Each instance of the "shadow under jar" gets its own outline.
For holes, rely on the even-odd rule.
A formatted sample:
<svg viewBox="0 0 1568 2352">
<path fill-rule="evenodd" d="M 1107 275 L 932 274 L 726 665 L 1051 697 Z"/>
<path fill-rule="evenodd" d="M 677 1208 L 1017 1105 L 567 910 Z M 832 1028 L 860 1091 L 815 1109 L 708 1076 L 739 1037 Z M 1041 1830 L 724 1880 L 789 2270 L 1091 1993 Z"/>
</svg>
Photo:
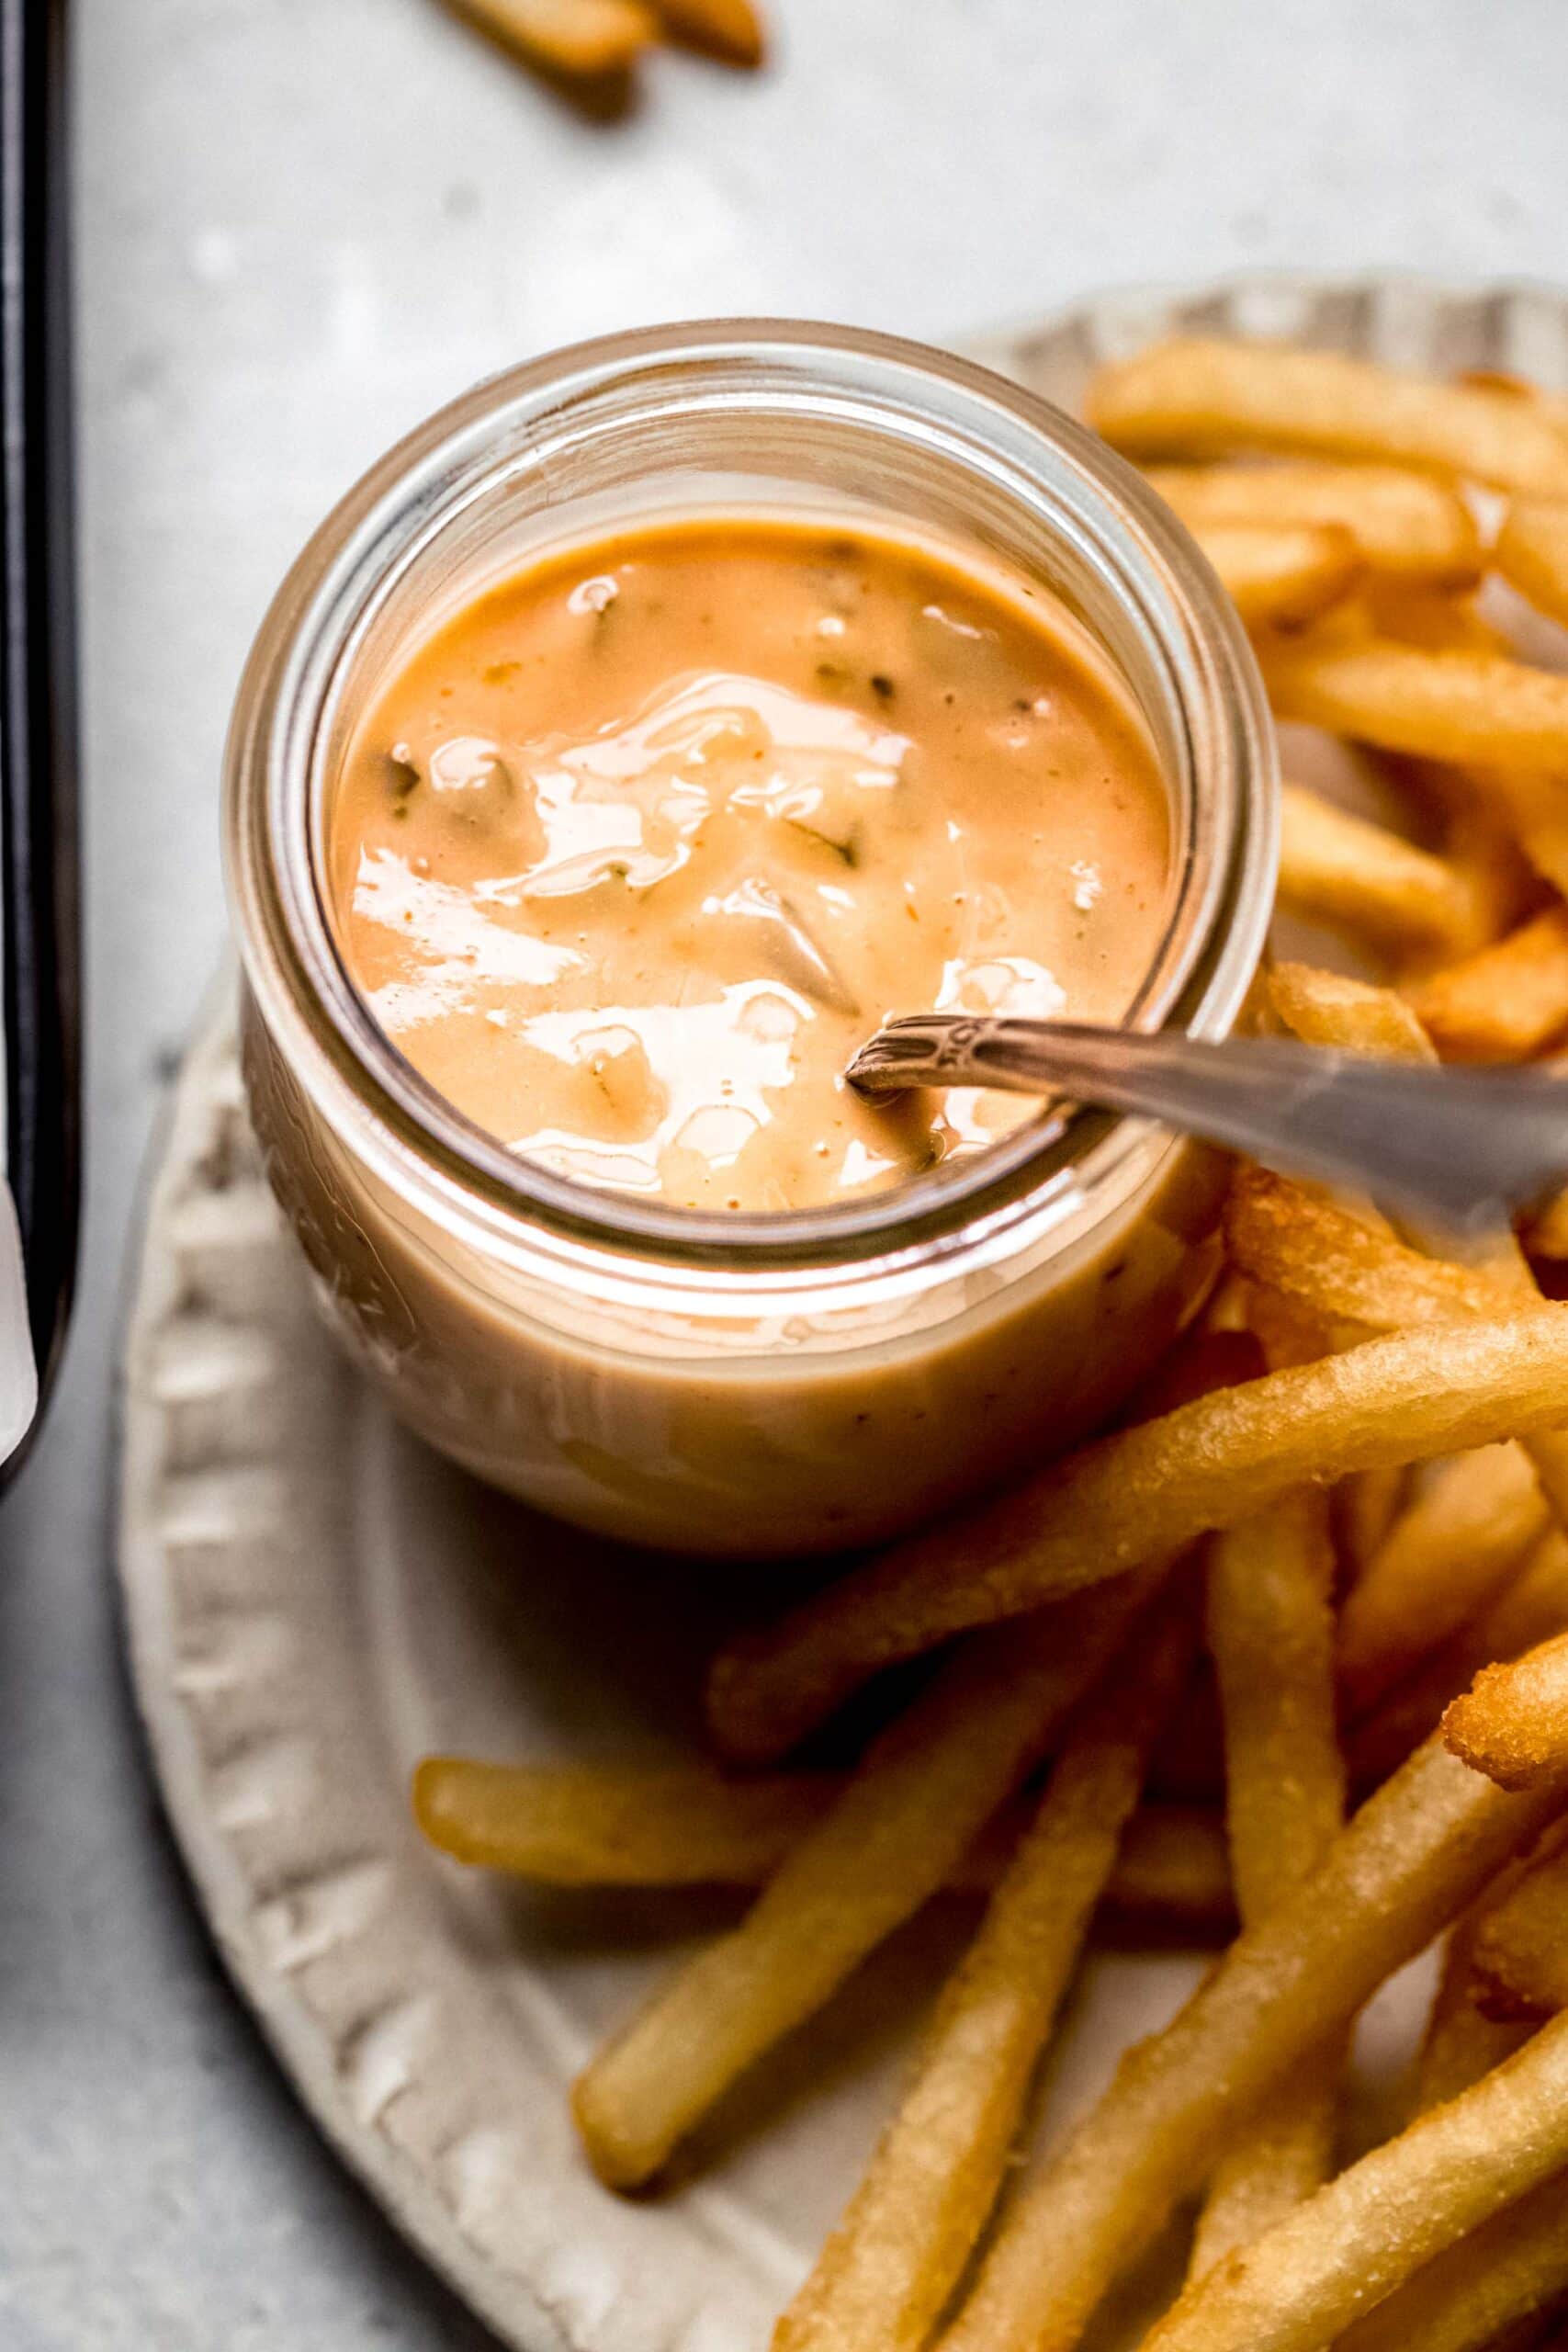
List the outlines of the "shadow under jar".
<svg viewBox="0 0 1568 2352">
<path fill-rule="evenodd" d="M 770 321 L 657 329 L 577 347 L 485 383 L 420 429 L 367 476 L 304 550 L 263 626 L 240 692 L 226 763 L 229 873 L 244 970 L 243 1041 L 249 1100 L 274 1186 L 303 1244 L 329 1323 L 406 1422 L 469 1470 L 547 1510 L 623 1540 L 735 1557 L 818 1553 L 883 1540 L 1093 1429 L 1148 1368 L 1213 1280 L 1222 1161 L 1138 1120 L 1046 1108 L 989 1146 L 887 1188 L 793 1211 L 704 1211 L 576 1183 L 465 1119 L 398 1051 L 353 979 L 335 933 L 327 878 L 330 818 L 354 729 L 413 650 L 475 599 L 564 545 L 705 514 L 762 513 L 927 542 L 1049 603 L 1136 707 L 1168 799 L 1170 866 L 1150 963 L 1126 1019 L 1223 1036 L 1246 1001 L 1269 916 L 1276 853 L 1276 766 L 1268 711 L 1248 646 L 1223 592 L 1184 532 L 1131 471 L 1072 421 L 1007 383 L 944 355 L 880 337 Z"/>
</svg>

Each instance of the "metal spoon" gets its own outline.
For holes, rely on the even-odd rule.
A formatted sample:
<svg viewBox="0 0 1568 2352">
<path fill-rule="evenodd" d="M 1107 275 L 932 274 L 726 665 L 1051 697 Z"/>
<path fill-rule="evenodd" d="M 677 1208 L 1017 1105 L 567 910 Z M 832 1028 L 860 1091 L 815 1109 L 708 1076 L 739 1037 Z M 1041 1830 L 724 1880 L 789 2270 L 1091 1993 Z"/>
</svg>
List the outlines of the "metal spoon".
<svg viewBox="0 0 1568 2352">
<path fill-rule="evenodd" d="M 1495 1225 L 1568 1182 L 1568 1082 L 1547 1068 L 1460 1069 L 1393 1063 L 1267 1037 L 1203 1042 L 1173 1032 L 1144 1033 L 1017 1018 L 931 1013 L 896 1019 L 881 1027 L 851 1060 L 845 1077 L 863 1094 L 884 1094 L 918 1087 L 969 1086 L 1048 1095 L 1159 1120 L 1189 1135 L 1237 1149 L 1297 1174 L 1358 1187 L 1467 1232 Z"/>
</svg>

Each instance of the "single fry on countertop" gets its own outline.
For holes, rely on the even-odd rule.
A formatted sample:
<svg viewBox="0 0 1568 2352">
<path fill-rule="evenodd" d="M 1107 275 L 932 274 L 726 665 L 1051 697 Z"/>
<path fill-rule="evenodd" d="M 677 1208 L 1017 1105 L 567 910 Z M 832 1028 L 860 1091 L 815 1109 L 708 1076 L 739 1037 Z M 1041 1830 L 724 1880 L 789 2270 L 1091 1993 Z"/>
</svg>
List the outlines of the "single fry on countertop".
<svg viewBox="0 0 1568 2352">
<path fill-rule="evenodd" d="M 593 2165 L 608 2185 L 628 2188 L 649 2178 L 714 2102 L 762 2052 L 823 2004 L 854 1966 L 945 1883 L 987 1819 L 1039 1758 L 1062 1720 L 1101 1672 L 1150 1589 L 1149 1579 L 1127 1579 L 1074 1599 L 1064 1612 L 965 1645 L 911 1708 L 880 1736 L 830 1812 L 794 1849 L 739 1926 L 684 1965 L 577 2078 L 572 2109 Z"/>
<path fill-rule="evenodd" d="M 763 62 L 767 42 L 761 19 L 751 0 L 651 0 L 660 19 L 668 31 L 681 40 L 738 65 L 755 68 Z"/>
<path fill-rule="evenodd" d="M 1202 527 L 1196 536 L 1244 620 L 1252 626 L 1295 627 L 1314 618 L 1348 592 L 1362 569 L 1362 557 L 1351 535 L 1337 525 L 1265 527 L 1219 523 Z"/>
<path fill-rule="evenodd" d="M 1035 1816 L 987 1911 L 979 1934 L 943 1994 L 898 2107 L 815 2268 L 773 2331 L 773 2352 L 919 2352 L 948 2301 L 986 2224 L 1004 2178 L 1037 2067 L 1143 1783 L 1150 1748 L 1186 1681 L 1198 1643 L 1194 1593 L 1184 1578 L 1134 1633 L 1068 1735 Z"/>
<path fill-rule="evenodd" d="M 1345 1776 L 1337 1734 L 1331 1596 L 1335 1565 L 1325 1495 L 1302 1488 L 1210 1543 L 1207 1555 L 1207 1626 L 1220 1693 L 1225 1757 L 1226 1810 L 1237 1905 L 1244 1927 L 1256 1925 L 1321 1862 L 1344 1824 Z M 1222 2159 L 1210 2182 L 1190 2258 L 1193 2277 L 1262 2232 L 1330 2177 L 1337 2110 L 1337 2051 L 1314 2051 Z"/>
<path fill-rule="evenodd" d="M 1568 447 L 1550 425 L 1506 394 L 1401 373 L 1338 354 L 1259 342 L 1179 338 L 1153 345 L 1133 358 L 1103 368 L 1089 387 L 1085 408 L 1089 421 L 1110 442 L 1137 457 L 1205 457 L 1232 448 L 1295 452 L 1344 459 L 1372 458 L 1549 497 L 1568 497 Z"/>
<path fill-rule="evenodd" d="M 1338 1622 L 1337 1667 L 1347 1713 L 1353 1719 L 1365 1715 L 1401 1678 L 1487 1606 L 1551 1521 L 1533 1465 L 1517 1446 L 1507 1442 L 1462 1455 L 1440 1467 L 1395 1520 L 1342 1605 Z"/>
<path fill-rule="evenodd" d="M 1431 974 L 1406 990 L 1413 1008 L 1445 1058 L 1487 1062 L 1526 1059 L 1555 1042 L 1568 1027 L 1568 909 L 1554 905 L 1501 940 Z"/>
<path fill-rule="evenodd" d="M 1511 507 L 1496 542 L 1493 558 L 1503 575 L 1526 598 L 1556 621 L 1568 625 L 1568 504 L 1544 500 L 1519 500 Z"/>
<path fill-rule="evenodd" d="M 1485 650 L 1426 650 L 1386 637 L 1348 640 L 1311 632 L 1301 638 L 1279 637 L 1263 650 L 1265 673 L 1278 717 L 1325 728 L 1387 750 L 1452 763 L 1547 770 L 1568 768 L 1568 677 Z"/>
<path fill-rule="evenodd" d="M 1147 2339 L 1147 2352 L 1319 2352 L 1356 2319 L 1472 2231 L 1568 2165 L 1568 2017 L 1543 2028 L 1520 2052 L 1457 2098 L 1419 2117 L 1400 2137 L 1375 2149 L 1258 2241 L 1197 2281 Z"/>
<path fill-rule="evenodd" d="M 1568 1421 L 1568 1310 L 1538 1304 L 1501 1317 L 1407 1329 L 1314 1363 L 1284 1369 L 1096 1442 L 992 1500 L 884 1552 L 773 1624 L 726 1647 L 709 1678 L 709 1719 L 722 1749 L 759 1762 L 791 1747 L 877 1668 L 922 1651 L 964 1627 L 1021 1613 L 1071 1590 L 1177 1552 L 1200 1534 L 1236 1522 L 1303 1481 L 1327 1481 L 1359 1469 L 1428 1459 Z"/>
<path fill-rule="evenodd" d="M 1217 526 L 1280 527 L 1337 526 L 1351 533 L 1365 562 L 1381 573 L 1451 590 L 1472 586 L 1482 571 L 1481 537 L 1468 506 L 1450 486 L 1426 474 L 1400 468 L 1309 461 L 1152 467 L 1145 470 L 1152 485 L 1190 527 L 1201 535 Z"/>
<path fill-rule="evenodd" d="M 1470 1691 L 1454 1701 L 1443 1718 L 1443 1735 L 1451 1751 L 1508 1790 L 1531 1788 L 1551 1781 L 1568 1761 L 1568 1636 L 1567 1633 L 1539 1645 L 1517 1659 L 1485 1668 L 1477 1677 Z"/>
<path fill-rule="evenodd" d="M 657 35 L 657 20 L 643 0 L 453 0 L 453 5 L 513 49 L 530 63 L 564 79 L 596 79 L 624 72 Z"/>
<path fill-rule="evenodd" d="M 1028 2184 L 1002 2223 L 970 2298 L 942 2344 L 942 2352 L 1069 2352 L 1111 2281 L 1165 2222 L 1176 2202 L 1207 2178 L 1234 2130 L 1290 2072 L 1345 2025 L 1373 1990 L 1465 1906 L 1512 1854 L 1530 1843 L 1562 1802 L 1560 1788 L 1510 1795 L 1461 1764 L 1433 1739 L 1355 1815 L 1317 1869 L 1230 1948 L 1167 2029 L 1127 2051 L 1107 2092 Z"/>
<path fill-rule="evenodd" d="M 1404 952 L 1425 949 L 1458 954 L 1479 944 L 1484 936 L 1483 911 L 1472 876 L 1460 866 L 1410 843 L 1385 828 L 1348 813 L 1306 786 L 1286 783 L 1281 797 L 1281 836 L 1279 891 L 1281 903 L 1309 919 L 1349 929 L 1380 947 Z"/>
</svg>

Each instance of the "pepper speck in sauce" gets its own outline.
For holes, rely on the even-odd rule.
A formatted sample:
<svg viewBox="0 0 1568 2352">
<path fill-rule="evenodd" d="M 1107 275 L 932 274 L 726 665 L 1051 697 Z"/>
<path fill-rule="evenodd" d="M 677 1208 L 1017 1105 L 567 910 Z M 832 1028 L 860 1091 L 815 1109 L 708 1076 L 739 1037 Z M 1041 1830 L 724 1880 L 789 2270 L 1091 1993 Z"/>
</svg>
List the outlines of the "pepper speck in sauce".
<svg viewBox="0 0 1568 2352">
<path fill-rule="evenodd" d="M 1032 1114 L 1027 1100 L 969 1089 L 863 1102 L 840 1077 L 852 1050 L 887 1014 L 934 1008 L 1115 1021 L 1155 960 L 1171 857 L 1167 798 L 1142 721 L 1084 638 L 1050 605 L 921 543 L 768 516 L 711 514 L 554 553 L 461 609 L 390 677 L 355 733 L 330 813 L 330 881 L 338 931 L 353 975 L 400 1052 L 457 1108 L 514 1149 L 576 1181 L 706 1210 L 806 1208 L 897 1182 L 950 1154 L 973 1152 Z"/>
</svg>

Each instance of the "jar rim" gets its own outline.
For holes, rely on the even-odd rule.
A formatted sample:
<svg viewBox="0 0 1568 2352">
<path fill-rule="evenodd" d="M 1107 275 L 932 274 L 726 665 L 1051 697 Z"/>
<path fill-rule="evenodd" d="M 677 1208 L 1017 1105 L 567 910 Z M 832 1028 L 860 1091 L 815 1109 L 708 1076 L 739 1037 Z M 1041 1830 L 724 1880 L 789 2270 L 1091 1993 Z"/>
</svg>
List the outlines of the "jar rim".
<svg viewBox="0 0 1568 2352">
<path fill-rule="evenodd" d="M 226 852 L 243 962 L 264 1012 L 289 1012 L 410 1178 L 426 1171 L 513 1224 L 662 1261 L 755 1272 L 873 1261 L 884 1268 L 917 1253 L 994 1239 L 1059 1196 L 1064 1206 L 1115 1181 L 1153 1132 L 1148 1122 L 1082 1107 L 1052 1123 L 1027 1122 L 986 1149 L 872 1194 L 801 1210 L 705 1212 L 583 1185 L 515 1152 L 457 1110 L 400 1051 L 352 979 L 324 900 L 313 840 L 332 698 L 389 583 L 477 498 L 513 474 L 538 473 L 570 435 L 623 424 L 639 401 L 694 410 L 822 400 L 889 434 L 909 424 L 1008 494 L 1029 499 L 1043 545 L 1061 550 L 1066 537 L 1137 619 L 1180 721 L 1191 770 L 1176 901 L 1126 1023 L 1223 1035 L 1240 1010 L 1264 944 L 1278 851 L 1277 763 L 1269 707 L 1251 647 L 1228 596 L 1190 536 L 1140 476 L 1073 417 L 976 363 L 904 339 L 807 322 L 741 318 L 652 328 L 578 344 L 487 379 L 428 419 L 373 466 L 317 531 L 282 585 L 256 639 L 236 705 L 227 759 Z"/>
</svg>

